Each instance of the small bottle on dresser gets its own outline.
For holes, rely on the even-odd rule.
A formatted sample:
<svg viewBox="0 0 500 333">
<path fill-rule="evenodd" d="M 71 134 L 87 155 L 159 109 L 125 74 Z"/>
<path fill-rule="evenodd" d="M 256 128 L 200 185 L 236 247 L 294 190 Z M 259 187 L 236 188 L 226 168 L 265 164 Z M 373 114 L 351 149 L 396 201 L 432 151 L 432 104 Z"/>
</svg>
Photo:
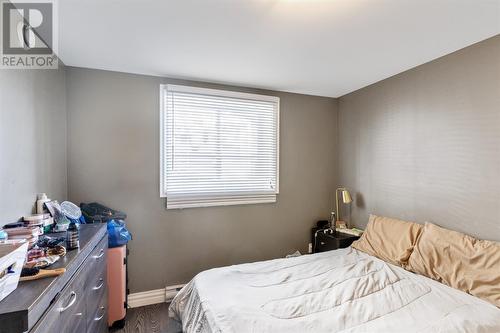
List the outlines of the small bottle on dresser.
<svg viewBox="0 0 500 333">
<path fill-rule="evenodd" d="M 74 222 L 71 222 L 67 229 L 66 236 L 67 249 L 70 250 L 79 248 L 79 232 L 78 228 Z"/>
</svg>

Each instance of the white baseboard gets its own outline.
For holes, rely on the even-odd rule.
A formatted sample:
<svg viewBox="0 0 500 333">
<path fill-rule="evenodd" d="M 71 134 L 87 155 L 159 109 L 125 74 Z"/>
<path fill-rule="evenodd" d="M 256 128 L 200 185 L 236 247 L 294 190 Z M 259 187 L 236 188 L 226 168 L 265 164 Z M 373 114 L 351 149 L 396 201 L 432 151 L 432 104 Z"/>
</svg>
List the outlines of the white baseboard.
<svg viewBox="0 0 500 333">
<path fill-rule="evenodd" d="M 128 305 L 130 308 L 134 308 L 143 306 L 168 302 L 172 300 L 183 285 L 178 285 L 174 286 L 168 286 L 165 288 L 135 293 L 128 295 Z"/>
</svg>

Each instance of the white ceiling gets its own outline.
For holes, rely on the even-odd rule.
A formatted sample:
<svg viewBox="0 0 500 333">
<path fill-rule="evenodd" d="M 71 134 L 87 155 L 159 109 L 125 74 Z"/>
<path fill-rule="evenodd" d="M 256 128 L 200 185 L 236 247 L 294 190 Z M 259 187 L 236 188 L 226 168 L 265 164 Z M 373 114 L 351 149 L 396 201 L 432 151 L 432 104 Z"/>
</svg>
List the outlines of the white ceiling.
<svg viewBox="0 0 500 333">
<path fill-rule="evenodd" d="M 500 0 L 197 0 L 59 0 L 60 27 L 59 55 L 66 65 L 214 82 L 324 96 L 337 97 L 457 50 L 500 33 Z"/>
</svg>

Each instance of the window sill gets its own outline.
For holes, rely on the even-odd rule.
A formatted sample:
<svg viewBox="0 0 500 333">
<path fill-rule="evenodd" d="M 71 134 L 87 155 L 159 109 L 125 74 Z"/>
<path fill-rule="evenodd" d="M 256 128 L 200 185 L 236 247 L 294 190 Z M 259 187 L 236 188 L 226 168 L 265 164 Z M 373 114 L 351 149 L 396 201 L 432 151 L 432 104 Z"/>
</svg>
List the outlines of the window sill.
<svg viewBox="0 0 500 333">
<path fill-rule="evenodd" d="M 270 195 L 252 196 L 236 197 L 214 198 L 202 198 L 192 198 L 188 199 L 184 198 L 167 199 L 167 210 L 174 209 L 196 208 L 207 207 L 225 206 L 238 205 L 257 204 L 268 203 L 276 203 L 276 194 L 272 194 Z"/>
</svg>

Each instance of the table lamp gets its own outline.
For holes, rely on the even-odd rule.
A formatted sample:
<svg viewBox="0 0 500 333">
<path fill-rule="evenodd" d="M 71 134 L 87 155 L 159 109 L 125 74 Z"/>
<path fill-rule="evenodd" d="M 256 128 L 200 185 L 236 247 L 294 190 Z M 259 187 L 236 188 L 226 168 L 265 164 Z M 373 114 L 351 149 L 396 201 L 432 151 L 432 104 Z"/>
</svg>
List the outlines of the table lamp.
<svg viewBox="0 0 500 333">
<path fill-rule="evenodd" d="M 340 192 L 343 204 L 349 204 L 352 202 L 352 198 L 348 190 L 344 187 L 340 187 L 336 189 L 336 204 L 337 224 L 339 224 L 344 223 L 340 214 L 339 207 L 339 192 Z M 349 228 L 350 227 L 346 225 L 346 227 L 348 227 Z"/>
</svg>

